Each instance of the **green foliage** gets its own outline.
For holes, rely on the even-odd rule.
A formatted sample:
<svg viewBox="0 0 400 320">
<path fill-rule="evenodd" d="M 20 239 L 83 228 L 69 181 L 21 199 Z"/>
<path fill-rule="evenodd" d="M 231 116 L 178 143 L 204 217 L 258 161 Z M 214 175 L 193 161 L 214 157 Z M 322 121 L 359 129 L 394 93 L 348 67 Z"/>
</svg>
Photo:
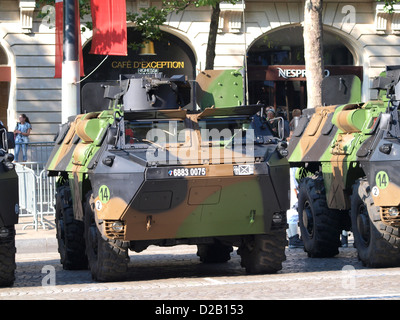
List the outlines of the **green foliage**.
<svg viewBox="0 0 400 320">
<path fill-rule="evenodd" d="M 191 6 L 199 7 L 204 6 L 215 6 L 223 1 L 234 4 L 238 2 L 238 0 L 163 0 L 161 8 L 154 6 L 147 8 L 141 8 L 139 12 L 127 12 L 127 21 L 130 21 L 134 23 L 136 28 L 142 35 L 143 39 L 156 41 L 161 39 L 162 33 L 159 27 L 166 22 L 168 15 L 174 12 L 180 12 Z M 79 0 L 79 4 L 80 16 L 83 17 L 87 15 L 91 15 L 90 0 Z M 36 7 L 40 8 L 46 5 L 55 5 L 55 0 L 36 0 Z M 130 43 L 129 46 L 132 49 L 137 50 L 144 46 L 140 43 Z M 81 28 L 83 33 L 86 28 L 92 30 L 92 22 L 85 22 L 85 26 Z M 43 18 L 48 16 L 49 12 L 45 13 L 40 12 L 38 15 L 39 18 Z"/>
<path fill-rule="evenodd" d="M 394 8 L 393 5 L 397 3 L 400 3 L 400 0 L 384 0 L 385 4 L 384 8 L 385 12 L 392 13 L 394 12 Z M 382 2 L 380 1 L 376 0 L 378 1 L 376 2 Z"/>
<path fill-rule="evenodd" d="M 218 4 L 222 2 L 222 1 L 234 4 L 238 2 L 239 0 L 208 0 L 173 0 L 171 1 L 167 0 L 163 0 L 163 6 L 166 8 L 173 8 L 174 11 L 181 11 L 185 9 L 189 6 L 192 5 L 196 7 L 206 6 L 210 6 L 214 7 Z"/>
<path fill-rule="evenodd" d="M 166 22 L 167 16 L 169 12 L 164 8 L 159 9 L 154 6 L 147 8 L 142 8 L 141 13 L 135 12 L 127 12 L 127 20 L 130 21 L 135 22 L 135 26 L 137 30 L 141 32 L 143 38 L 150 40 L 159 40 L 161 36 L 160 24 L 161 25 Z"/>
</svg>

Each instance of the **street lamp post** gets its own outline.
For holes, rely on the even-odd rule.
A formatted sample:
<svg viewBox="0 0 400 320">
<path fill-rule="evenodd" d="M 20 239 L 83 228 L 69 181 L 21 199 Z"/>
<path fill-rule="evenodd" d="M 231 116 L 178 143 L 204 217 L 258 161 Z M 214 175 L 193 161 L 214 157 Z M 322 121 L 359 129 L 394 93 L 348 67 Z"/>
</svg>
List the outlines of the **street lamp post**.
<svg viewBox="0 0 400 320">
<path fill-rule="evenodd" d="M 80 25 L 79 20 L 75 17 L 79 17 L 76 11 L 79 10 L 78 0 L 63 0 L 63 7 L 64 22 L 63 29 L 63 52 L 62 75 L 62 123 L 67 122 L 69 117 L 80 113 L 80 86 L 79 82 L 80 78 L 79 47 L 79 39 Z"/>
</svg>

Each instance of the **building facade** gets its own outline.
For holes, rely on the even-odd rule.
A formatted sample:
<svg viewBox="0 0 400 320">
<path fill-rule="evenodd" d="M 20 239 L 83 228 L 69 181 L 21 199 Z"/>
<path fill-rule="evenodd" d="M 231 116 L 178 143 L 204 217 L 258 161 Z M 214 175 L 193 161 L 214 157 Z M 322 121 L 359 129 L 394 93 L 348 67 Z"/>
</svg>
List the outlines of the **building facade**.
<svg viewBox="0 0 400 320">
<path fill-rule="evenodd" d="M 306 94 L 302 31 L 304 1 L 292 0 L 271 1 L 267 0 L 247 0 L 234 5 L 222 4 L 216 50 L 215 69 L 247 69 L 248 99 L 250 103 L 262 102 L 273 107 L 288 110 L 306 107 Z M 31 141 L 51 141 L 61 121 L 61 79 L 54 79 L 55 48 L 54 16 L 46 14 L 44 18 L 38 18 L 42 9 L 37 7 L 34 0 L 0 0 L 0 119 L 10 130 L 14 129 L 18 115 L 25 112 L 31 120 L 33 126 Z M 370 88 L 372 79 L 385 69 L 385 65 L 400 65 L 400 7 L 396 7 L 393 14 L 384 13 L 382 2 L 363 0 L 343 1 L 325 0 L 323 15 L 325 72 L 327 76 L 335 74 L 354 74 L 361 79 L 361 97 L 363 101 L 373 98 Z M 164 34 L 163 39 L 155 44 L 155 56 L 142 56 L 130 49 L 126 57 L 109 57 L 104 61 L 104 57 L 89 54 L 92 32 L 87 29 L 81 36 L 86 76 L 102 63 L 100 67 L 80 84 L 82 89 L 87 81 L 103 80 L 107 77 L 115 81 L 120 74 L 164 72 L 168 75 L 183 73 L 193 80 L 197 73 L 204 68 L 211 9 L 207 7 L 189 8 L 183 12 L 170 14 L 166 24 L 161 27 Z M 152 5 L 160 5 L 160 1 L 146 0 L 127 0 L 127 10 L 133 11 Z M 136 41 L 138 36 L 132 24 L 128 24 L 128 40 Z"/>
</svg>

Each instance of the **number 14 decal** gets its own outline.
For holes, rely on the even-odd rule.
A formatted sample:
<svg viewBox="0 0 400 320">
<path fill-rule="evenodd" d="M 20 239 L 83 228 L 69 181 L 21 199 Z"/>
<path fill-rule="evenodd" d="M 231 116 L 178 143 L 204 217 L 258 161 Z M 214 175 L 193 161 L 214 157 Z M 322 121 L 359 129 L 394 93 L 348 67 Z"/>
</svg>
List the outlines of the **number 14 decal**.
<svg viewBox="0 0 400 320">
<path fill-rule="evenodd" d="M 102 185 L 99 189 L 99 198 L 102 203 L 107 203 L 110 199 L 110 193 L 109 189 L 106 185 Z"/>
<path fill-rule="evenodd" d="M 376 184 L 379 189 L 384 189 L 388 186 L 389 182 L 389 178 L 388 174 L 384 171 L 379 171 L 376 176 Z"/>
</svg>

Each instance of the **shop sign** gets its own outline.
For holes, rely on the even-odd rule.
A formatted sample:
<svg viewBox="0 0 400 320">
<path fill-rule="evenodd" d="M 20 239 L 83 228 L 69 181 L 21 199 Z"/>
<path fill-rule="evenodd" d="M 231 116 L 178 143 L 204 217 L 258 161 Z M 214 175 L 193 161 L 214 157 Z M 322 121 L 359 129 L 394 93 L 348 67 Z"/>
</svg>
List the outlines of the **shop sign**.
<svg viewBox="0 0 400 320">
<path fill-rule="evenodd" d="M 304 69 L 284 69 L 277 67 L 278 73 L 278 77 L 286 79 L 291 78 L 306 78 L 306 70 Z M 330 75 L 330 71 L 326 69 L 325 68 L 324 73 L 325 77 L 327 77 Z"/>
<path fill-rule="evenodd" d="M 263 81 L 306 81 L 306 71 L 304 65 L 284 65 L 262 66 L 255 65 L 253 66 L 248 66 L 249 80 L 254 81 L 260 80 Z M 359 66 L 326 66 L 324 73 L 325 77 L 336 75 L 355 75 L 362 79 L 363 75 L 363 67 Z"/>
<path fill-rule="evenodd" d="M 158 73 L 160 69 L 184 69 L 185 65 L 184 61 L 133 61 L 129 60 L 123 61 L 118 61 L 116 60 L 111 62 L 111 67 L 114 69 L 137 69 L 137 73 L 142 74 L 151 74 Z"/>
</svg>

